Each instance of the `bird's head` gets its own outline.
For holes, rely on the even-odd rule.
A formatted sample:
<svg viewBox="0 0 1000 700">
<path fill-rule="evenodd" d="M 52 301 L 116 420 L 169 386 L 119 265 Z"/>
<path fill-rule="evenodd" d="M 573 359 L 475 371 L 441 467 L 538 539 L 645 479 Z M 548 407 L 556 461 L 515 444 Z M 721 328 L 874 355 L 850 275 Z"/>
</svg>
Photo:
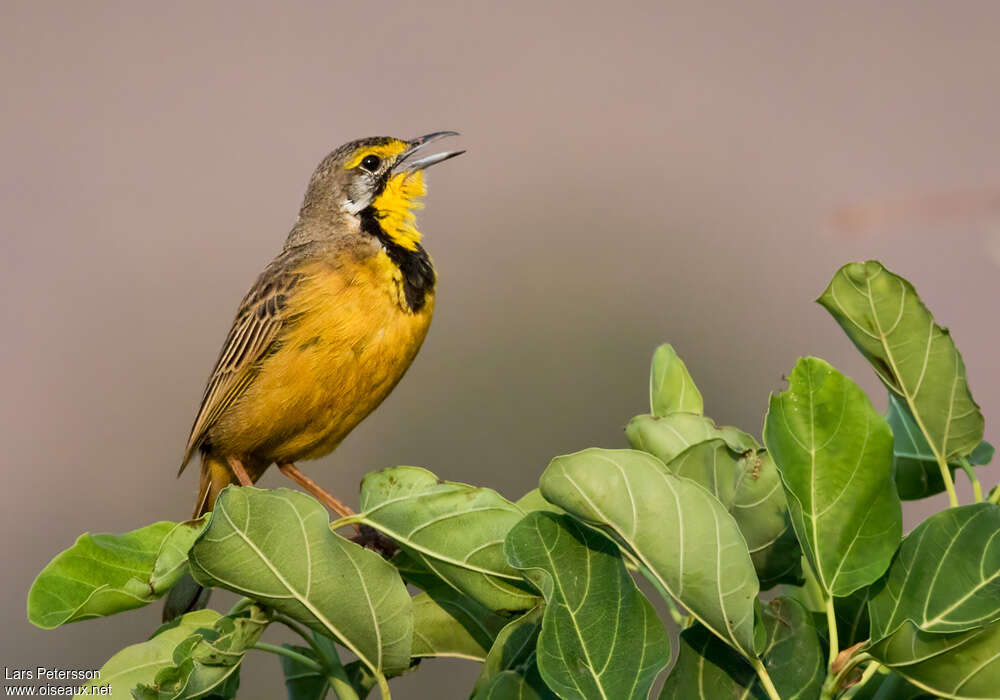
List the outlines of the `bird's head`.
<svg viewBox="0 0 1000 700">
<path fill-rule="evenodd" d="M 452 131 L 440 131 L 409 140 L 387 137 L 374 137 L 353 141 L 339 147 L 322 160 L 310 180 L 300 215 L 300 222 L 319 219 L 334 224 L 347 220 L 353 229 L 363 231 L 377 223 L 382 233 L 404 249 L 415 250 L 422 236 L 416 228 L 414 211 L 422 206 L 419 198 L 425 194 L 424 169 L 459 155 L 465 151 L 448 151 L 425 155 L 421 151 L 429 144 L 445 137 L 459 135 Z"/>
</svg>

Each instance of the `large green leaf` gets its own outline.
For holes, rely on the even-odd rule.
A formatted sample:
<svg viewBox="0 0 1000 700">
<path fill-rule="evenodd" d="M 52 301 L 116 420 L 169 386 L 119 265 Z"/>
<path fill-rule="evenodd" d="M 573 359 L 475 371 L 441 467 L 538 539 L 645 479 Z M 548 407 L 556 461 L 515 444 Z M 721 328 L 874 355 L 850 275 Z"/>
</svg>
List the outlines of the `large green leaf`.
<svg viewBox="0 0 1000 700">
<path fill-rule="evenodd" d="M 285 685 L 289 700 L 322 700 L 328 696 L 331 687 L 326 674 L 287 656 L 282 656 L 280 660 L 285 680 Z M 315 653 L 311 648 L 283 643 L 284 647 L 302 655 L 317 661 Z"/>
<path fill-rule="evenodd" d="M 101 697 L 109 697 L 113 700 L 132 700 L 131 690 L 140 684 L 151 684 L 159 671 L 172 665 L 174 651 L 177 646 L 200 628 L 212 628 L 221 617 L 215 610 L 199 610 L 185 615 L 167 624 L 153 637 L 147 641 L 125 647 L 109 659 L 100 670 L 100 677 L 86 683 L 87 688 L 109 687 L 111 694 Z M 77 694 L 75 698 L 89 698 L 99 693 L 88 690 L 86 694 Z"/>
<path fill-rule="evenodd" d="M 690 375 L 685 365 L 671 345 L 663 344 L 656 349 L 653 356 L 650 377 L 650 406 L 652 415 L 660 417 L 679 412 L 697 414 L 703 414 L 703 400 L 701 394 Z"/>
<path fill-rule="evenodd" d="M 983 438 L 984 419 L 970 393 L 963 360 L 947 330 L 937 325 L 909 282 L 889 271 L 875 260 L 862 263 L 850 263 L 840 269 L 818 301 L 829 311 L 868 360 L 883 383 L 903 400 L 919 426 L 935 456 L 948 461 L 970 455 Z"/>
<path fill-rule="evenodd" d="M 413 598 L 414 631 L 412 657 L 445 657 L 484 661 L 496 637 L 507 621 L 475 601 L 441 584 L 429 593 L 422 593 Z"/>
<path fill-rule="evenodd" d="M 914 500 L 923 498 L 945 491 L 945 485 L 936 458 L 910 412 L 900 398 L 890 392 L 887 420 L 894 434 L 894 468 L 897 489 L 902 500 Z M 995 450 L 990 443 L 983 441 L 968 456 L 969 465 L 980 466 L 990 463 Z M 948 467 L 952 472 L 960 466 L 957 462 L 951 462 Z"/>
<path fill-rule="evenodd" d="M 922 630 L 930 632 L 953 632 L 971 629 L 1000 619 L 1000 507 L 985 502 L 951 509 L 933 515 L 922 523 L 904 540 L 884 582 L 869 604 L 872 638 L 876 640 L 887 637 L 907 619 Z"/>
<path fill-rule="evenodd" d="M 539 481 L 544 496 L 576 517 L 609 533 L 643 566 L 656 581 L 710 629 L 747 656 L 753 656 L 754 601 L 760 588 L 747 546 L 735 520 L 712 494 L 693 481 L 673 475 L 661 461 L 641 451 L 590 449 L 553 459 Z"/>
<path fill-rule="evenodd" d="M 694 480 L 712 492 L 734 517 L 746 541 L 762 589 L 768 589 L 779 583 L 802 584 L 801 551 L 792 528 L 785 495 L 777 469 L 766 451 L 733 452 L 721 438 L 697 444 L 686 450 L 667 465 L 674 474 Z"/>
<path fill-rule="evenodd" d="M 648 415 L 635 416 L 626 427 L 626 435 L 631 447 L 652 454 L 667 464 L 682 452 L 695 444 L 714 439 L 723 439 L 733 451 L 742 452 L 760 447 L 756 440 L 750 435 L 736 428 L 726 426 L 718 427 L 711 419 L 698 414 L 684 413 L 673 413 L 663 417 Z"/>
<path fill-rule="evenodd" d="M 512 565 L 519 569 L 541 592 L 546 602 L 537 648 L 537 661 L 542 678 L 563 700 L 601 698 L 646 698 L 655 676 L 670 661 L 669 639 L 653 608 L 638 590 L 626 569 L 614 543 L 568 516 L 535 510 L 509 531 L 504 549 Z"/>
<path fill-rule="evenodd" d="M 410 597 L 398 572 L 378 555 L 331 532 L 327 511 L 313 498 L 289 489 L 266 491 L 250 487 L 229 486 L 219 495 L 209 526 L 192 548 L 189 557 L 193 574 L 200 584 L 226 588 L 264 603 L 325 635 L 334 637 L 373 671 L 385 691 L 384 675 L 406 669 L 410 662 L 413 620 Z"/>
<path fill-rule="evenodd" d="M 369 473 L 362 482 L 360 513 L 339 523 L 357 522 L 370 525 L 398 543 L 405 553 L 432 572 L 446 584 L 495 611 L 517 611 L 534 607 L 538 597 L 525 589 L 522 577 L 507 564 L 502 551 L 504 538 L 511 527 L 523 517 L 524 511 L 491 490 L 458 483 L 440 481 L 434 474 L 421 468 L 404 466 Z"/>
<path fill-rule="evenodd" d="M 82 534 L 72 547 L 58 554 L 37 577 L 28 593 L 27 614 L 30 621 L 41 628 L 50 629 L 70 622 L 104 616 L 141 607 L 162 596 L 187 570 L 187 551 L 206 525 L 203 519 L 178 523 L 163 521 L 120 535 L 108 534 Z"/>
<path fill-rule="evenodd" d="M 531 662 L 533 663 L 538 636 L 541 629 L 544 606 L 540 604 L 507 624 L 500 630 L 487 654 L 483 667 L 474 687 L 473 694 L 491 686 L 497 676 L 506 671 L 516 670 Z"/>
<path fill-rule="evenodd" d="M 141 683 L 132 691 L 137 700 L 185 700 L 204 697 L 210 694 L 234 699 L 238 685 L 238 671 L 246 653 L 257 641 L 270 621 L 270 617 L 255 605 L 239 614 L 218 618 L 213 626 L 198 629 L 176 646 L 172 655 L 172 664 L 159 670 L 151 683 Z"/>
<path fill-rule="evenodd" d="M 765 666 L 783 700 L 814 700 L 819 697 L 825 674 L 825 661 L 811 614 L 799 603 L 791 598 L 781 597 L 774 600 L 762 610 L 762 621 L 767 640 L 762 656 Z M 717 700 L 721 698 L 752 698 L 768 700 L 753 668 L 740 656 L 699 623 L 681 632 L 679 657 L 659 696 L 660 700 Z"/>
<path fill-rule="evenodd" d="M 886 421 L 875 410 L 863 390 L 820 358 L 800 358 L 789 378 L 789 390 L 772 396 L 765 422 L 764 439 L 782 477 L 796 534 L 823 590 L 835 596 L 844 596 L 877 580 L 885 572 L 900 541 L 902 524 L 901 505 L 892 481 L 892 434 Z"/>
<path fill-rule="evenodd" d="M 867 651 L 879 662 L 891 668 L 917 686 L 945 697 L 967 700 L 995 700 L 1000 697 L 1000 621 L 976 629 L 950 633 L 934 633 L 921 630 L 906 620 L 891 635 L 872 645 Z"/>
</svg>

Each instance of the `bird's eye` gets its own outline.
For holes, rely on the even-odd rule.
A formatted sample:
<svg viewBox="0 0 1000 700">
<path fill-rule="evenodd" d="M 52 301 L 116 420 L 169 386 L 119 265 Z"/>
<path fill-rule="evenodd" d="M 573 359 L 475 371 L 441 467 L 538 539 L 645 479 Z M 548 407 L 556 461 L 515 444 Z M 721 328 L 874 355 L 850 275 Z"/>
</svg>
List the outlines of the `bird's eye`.
<svg viewBox="0 0 1000 700">
<path fill-rule="evenodd" d="M 368 155 L 362 160 L 360 164 L 363 169 L 369 172 L 374 172 L 378 169 L 382 162 L 380 157 L 373 155 Z"/>
</svg>

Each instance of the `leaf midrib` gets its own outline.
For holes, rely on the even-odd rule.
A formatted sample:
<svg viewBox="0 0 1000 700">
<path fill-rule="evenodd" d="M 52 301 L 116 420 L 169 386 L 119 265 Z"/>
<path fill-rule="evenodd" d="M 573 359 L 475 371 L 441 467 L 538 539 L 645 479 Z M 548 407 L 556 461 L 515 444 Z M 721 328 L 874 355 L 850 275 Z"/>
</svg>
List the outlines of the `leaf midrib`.
<svg viewBox="0 0 1000 700">
<path fill-rule="evenodd" d="M 586 665 L 594 679 L 595 684 L 603 699 L 607 700 L 607 695 L 604 690 L 600 679 L 601 675 L 597 670 L 591 658 L 584 633 L 577 621 L 576 614 L 577 610 L 573 609 L 562 585 L 561 579 L 558 575 L 558 568 L 541 532 L 536 522 L 535 527 L 541 545 L 550 564 L 551 576 L 559 592 L 559 596 L 564 603 L 564 607 L 571 618 L 573 628 L 577 635 L 580 647 L 586 659 Z M 590 548 L 585 548 L 587 566 L 589 574 L 590 562 Z M 585 600 L 586 594 L 589 590 L 589 575 L 587 576 L 588 588 L 581 598 L 581 608 Z M 617 639 L 617 628 L 610 646 L 613 650 Z M 556 530 L 557 539 L 560 531 Z M 620 608 L 621 599 L 617 601 Z M 558 539 L 552 543 L 554 547 Z"/>
<path fill-rule="evenodd" d="M 900 372 L 886 334 L 883 330 L 878 314 L 874 306 L 874 295 L 871 285 L 872 278 L 866 275 L 867 300 L 878 332 L 878 338 L 886 353 L 887 359 L 914 419 L 924 436 L 938 464 L 944 463 L 941 451 L 936 448 L 915 404 L 915 394 L 911 396 L 905 385 L 903 378 Z M 930 354 L 930 346 L 933 341 L 933 332 L 928 339 L 928 349 L 925 355 L 925 360 L 921 375 L 925 372 Z M 902 307 L 906 292 L 906 285 L 899 281 L 904 299 L 900 302 Z M 930 320 L 932 333 L 934 325 L 933 316 Z M 949 422 L 952 409 L 949 405 Z M 954 397 L 954 383 L 952 393 L 952 404 Z M 946 431 L 945 436 L 947 436 L 948 425 L 946 423 Z"/>
<path fill-rule="evenodd" d="M 641 563 L 645 570 L 655 577 L 662 587 L 671 595 L 680 600 L 681 598 L 655 569 L 636 545 L 633 539 L 628 538 L 598 506 L 589 497 L 585 492 L 566 470 L 564 465 L 560 465 L 563 475 L 573 487 L 615 534 L 628 544 L 633 554 Z M 747 658 L 751 658 L 748 654 L 734 638 L 728 639 L 705 620 L 696 612 L 688 608 L 689 614 L 727 644 L 731 642 L 736 650 Z M 679 517 L 679 531 L 678 535 L 680 568 L 678 579 L 682 585 L 683 573 L 683 517 Z M 661 474 L 677 503 L 679 516 L 681 512 L 678 495 L 669 482 L 665 474 Z M 631 493 L 633 488 L 626 477 L 624 484 L 627 490 Z M 721 613 L 728 619 L 726 608 L 722 608 Z"/>
<path fill-rule="evenodd" d="M 222 502 L 217 505 L 217 509 L 221 511 L 235 533 L 243 540 L 300 604 L 308 610 L 353 653 L 375 673 L 378 677 L 382 677 L 380 666 L 373 665 L 371 661 L 349 638 L 294 587 L 290 584 L 270 560 L 249 538 L 246 534 L 236 526 Z M 303 544 L 307 550 L 310 546 L 308 539 Z M 294 504 L 287 503 L 296 511 Z M 377 627 L 377 620 L 373 621 Z"/>
<path fill-rule="evenodd" d="M 394 540 L 433 559 L 461 568 L 497 578 L 520 582 L 522 577 L 514 575 L 496 571 L 471 564 L 467 562 L 453 558 L 414 542 L 404 535 L 384 525 L 359 514 L 359 515 L 350 519 L 351 522 L 358 522 L 372 527 Z M 526 597 L 535 597 L 530 595 Z"/>
</svg>

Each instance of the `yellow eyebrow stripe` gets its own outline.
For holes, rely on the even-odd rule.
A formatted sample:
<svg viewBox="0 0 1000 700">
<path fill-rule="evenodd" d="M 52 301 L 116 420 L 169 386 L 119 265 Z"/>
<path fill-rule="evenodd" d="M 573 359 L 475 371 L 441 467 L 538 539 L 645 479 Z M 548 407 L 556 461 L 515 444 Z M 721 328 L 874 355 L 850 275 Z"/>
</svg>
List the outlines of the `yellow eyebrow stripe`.
<svg viewBox="0 0 1000 700">
<path fill-rule="evenodd" d="M 393 158 L 399 155 L 410 146 L 404 141 L 395 140 L 386 144 L 374 146 L 368 146 L 358 149 L 352 157 L 347 163 L 344 169 L 352 169 L 358 166 L 364 158 L 370 155 L 375 155 L 383 159 Z"/>
</svg>

